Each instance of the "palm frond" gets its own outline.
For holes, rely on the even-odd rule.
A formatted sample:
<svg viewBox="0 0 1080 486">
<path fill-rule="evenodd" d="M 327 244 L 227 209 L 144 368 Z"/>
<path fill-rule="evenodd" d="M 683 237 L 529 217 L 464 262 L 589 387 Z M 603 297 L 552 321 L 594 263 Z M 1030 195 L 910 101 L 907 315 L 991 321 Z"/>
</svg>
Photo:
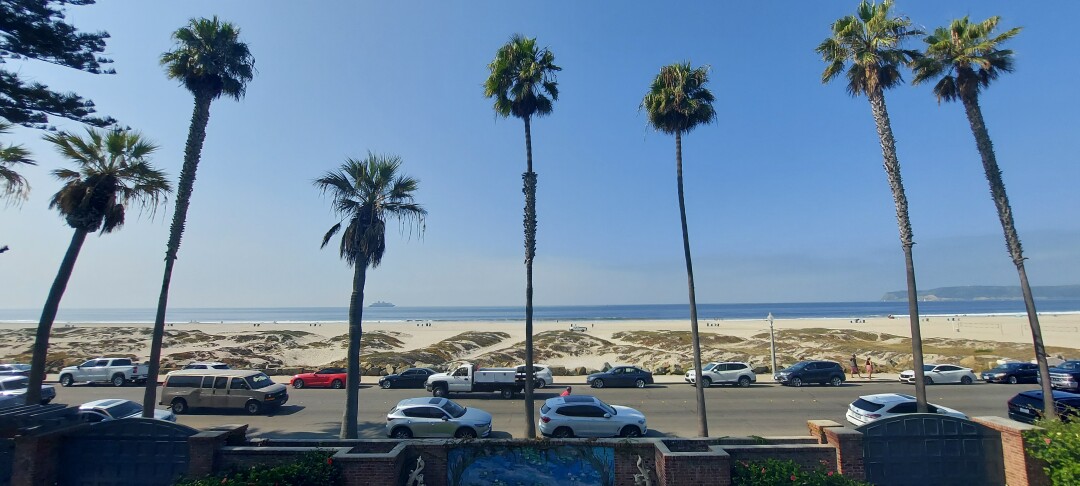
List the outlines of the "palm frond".
<svg viewBox="0 0 1080 486">
<path fill-rule="evenodd" d="M 215 16 L 210 19 L 191 19 L 188 24 L 173 33 L 174 49 L 161 55 L 160 63 L 166 67 L 167 76 L 171 79 L 177 79 L 190 91 L 196 95 L 203 94 L 213 99 L 226 95 L 238 100 L 246 94 L 246 86 L 255 76 L 254 59 L 247 44 L 239 40 L 239 29 L 229 22 L 222 22 Z"/>
<path fill-rule="evenodd" d="M 842 17 L 833 23 L 830 28 L 831 34 L 815 50 L 826 64 L 820 80 L 826 84 L 844 72 L 847 80 L 846 90 L 853 96 L 868 94 L 871 90 L 888 89 L 902 82 L 901 66 L 908 65 L 918 59 L 918 53 L 901 47 L 907 37 L 921 34 L 920 30 L 911 26 L 910 20 L 903 16 L 891 17 L 892 1 L 886 0 L 879 4 L 863 0 L 856 9 L 855 15 Z"/>
<path fill-rule="evenodd" d="M 926 47 L 921 60 L 914 64 L 915 75 L 914 85 L 937 79 L 933 92 L 939 101 L 952 101 L 963 98 L 975 100 L 982 88 L 986 88 L 1003 73 L 1013 72 L 1014 66 L 1014 54 L 1012 50 L 1000 48 L 1002 44 L 1015 36 L 1022 30 L 1018 27 L 994 36 L 1001 17 L 994 16 L 977 23 L 971 23 L 968 17 L 953 20 L 948 27 L 938 27 L 924 39 Z"/>
<path fill-rule="evenodd" d="M 550 114 L 559 95 L 556 73 L 562 69 L 554 63 L 554 54 L 547 48 L 541 49 L 537 47 L 535 38 L 528 38 L 520 34 L 514 34 L 509 41 L 498 50 L 495 58 L 489 65 L 489 76 L 484 84 L 484 97 L 493 98 L 493 106 L 496 116 L 506 117 L 511 115 L 522 119 Z"/>
</svg>

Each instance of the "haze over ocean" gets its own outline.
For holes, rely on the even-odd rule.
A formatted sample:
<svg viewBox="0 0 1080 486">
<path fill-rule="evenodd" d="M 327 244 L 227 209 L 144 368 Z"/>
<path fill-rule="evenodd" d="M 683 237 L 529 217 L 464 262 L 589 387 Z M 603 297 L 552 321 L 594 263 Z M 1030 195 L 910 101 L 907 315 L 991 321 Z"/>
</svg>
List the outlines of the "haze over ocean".
<svg viewBox="0 0 1080 486">
<path fill-rule="evenodd" d="M 698 304 L 699 316 L 705 320 L 728 319 L 764 319 L 770 312 L 778 319 L 878 317 L 891 315 L 900 316 L 907 314 L 907 301 L 879 301 L 875 302 L 718 304 Z M 169 308 L 167 322 L 235 323 L 240 322 L 347 322 L 347 307 L 281 307 L 277 308 Z M 536 320 L 674 320 L 689 319 L 687 304 L 657 304 L 648 305 L 540 306 L 535 311 Z M 446 321 L 516 321 L 525 319 L 523 307 L 497 306 L 454 306 L 450 307 L 422 307 L 364 308 L 364 321 L 404 321 L 423 320 Z M 984 301 L 920 301 L 920 316 L 958 315 L 1024 314 L 1023 301 Z M 61 308 L 56 321 L 70 323 L 152 323 L 155 309 L 65 309 Z M 1080 300 L 1038 300 L 1037 305 L 1040 313 L 1080 313 Z M 0 309 L 0 323 L 36 323 L 41 311 L 37 309 Z"/>
</svg>

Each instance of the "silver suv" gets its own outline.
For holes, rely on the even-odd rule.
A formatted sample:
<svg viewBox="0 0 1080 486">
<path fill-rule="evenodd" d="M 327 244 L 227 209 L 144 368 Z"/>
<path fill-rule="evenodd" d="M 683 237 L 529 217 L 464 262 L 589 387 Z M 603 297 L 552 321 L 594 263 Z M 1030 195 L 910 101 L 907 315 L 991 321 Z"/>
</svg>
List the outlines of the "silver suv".
<svg viewBox="0 0 1080 486">
<path fill-rule="evenodd" d="M 596 397 L 584 395 L 569 395 L 547 399 L 541 409 L 538 424 L 540 432 L 545 436 L 560 438 L 579 437 L 640 437 L 647 433 L 646 419 L 642 413 L 629 407 L 608 405 Z"/>
<path fill-rule="evenodd" d="M 704 366 L 702 370 L 702 382 L 706 388 L 714 384 L 733 384 L 742 387 L 749 387 L 751 383 L 756 383 L 756 375 L 749 364 L 741 362 L 713 362 Z M 684 381 L 694 385 L 696 377 L 695 370 L 691 369 L 685 374 Z"/>
<path fill-rule="evenodd" d="M 444 437 L 467 438 L 486 437 L 490 434 L 492 417 L 488 412 L 474 408 L 466 408 L 448 399 L 439 397 L 433 398 L 424 397 L 401 400 L 387 415 L 386 432 L 388 437 L 403 439 L 415 437 Z"/>
</svg>

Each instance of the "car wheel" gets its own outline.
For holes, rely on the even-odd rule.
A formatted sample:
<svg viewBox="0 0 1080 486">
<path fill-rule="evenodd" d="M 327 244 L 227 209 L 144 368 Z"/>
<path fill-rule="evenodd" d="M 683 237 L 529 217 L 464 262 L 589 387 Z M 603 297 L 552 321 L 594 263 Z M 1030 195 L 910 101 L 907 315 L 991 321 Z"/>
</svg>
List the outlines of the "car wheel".
<svg viewBox="0 0 1080 486">
<path fill-rule="evenodd" d="M 631 425 L 627 425 L 621 430 L 619 436 L 626 438 L 634 438 L 641 437 L 641 432 L 639 428 L 635 426 Z"/>
<path fill-rule="evenodd" d="M 331 382 L 331 388 L 335 389 L 339 389 L 343 388 L 343 384 L 342 380 L 338 379 L 336 379 Z"/>
<path fill-rule="evenodd" d="M 570 438 L 574 437 L 573 431 L 567 427 L 559 427 L 553 432 L 552 436 L 556 438 Z"/>
<path fill-rule="evenodd" d="M 843 381 L 843 379 L 837 376 L 833 376 L 835 377 L 832 377 L 829 383 L 833 386 L 837 387 L 842 385 Z"/>
<path fill-rule="evenodd" d="M 709 388 L 712 384 L 711 379 L 707 377 L 703 377 L 702 380 L 702 386 L 705 388 Z"/>
<path fill-rule="evenodd" d="M 391 437 L 397 439 L 409 439 L 413 437 L 413 435 L 410 429 L 406 427 L 396 427 L 391 433 Z"/>
<path fill-rule="evenodd" d="M 645 388 L 646 384 L 645 380 L 638 378 L 635 382 L 635 386 L 640 389 Z M 703 384 L 704 382 L 707 387 L 708 383 L 703 381 Z"/>
<path fill-rule="evenodd" d="M 123 374 L 118 373 L 112 376 L 111 380 L 111 384 L 116 387 L 121 387 L 125 385 L 126 380 Z"/>
<path fill-rule="evenodd" d="M 542 379 L 538 379 L 536 384 L 537 386 L 537 388 L 545 388 L 547 385 L 546 381 Z"/>
<path fill-rule="evenodd" d="M 177 398 L 172 401 L 171 405 L 171 409 L 173 413 L 179 415 L 187 412 L 188 406 L 184 399 Z"/>
<path fill-rule="evenodd" d="M 973 380 L 968 376 L 963 376 L 961 379 L 961 384 L 965 385 L 969 385 L 972 384 Z"/>
<path fill-rule="evenodd" d="M 261 404 L 257 401 L 253 400 L 249 400 L 245 405 L 245 409 L 249 415 L 255 415 L 259 413 L 262 408 Z"/>
<path fill-rule="evenodd" d="M 934 383 L 932 378 L 930 377 L 924 377 L 924 383 L 927 385 L 931 385 Z"/>
<path fill-rule="evenodd" d="M 500 390 L 501 396 L 502 398 L 507 399 L 513 398 L 514 392 L 514 390 L 509 388 L 504 388 Z"/>
<path fill-rule="evenodd" d="M 1018 380 L 1016 376 L 1011 376 L 1008 378 L 1008 382 L 1011 384 L 1017 384 L 1018 382 Z"/>
<path fill-rule="evenodd" d="M 43 399 L 40 401 L 41 405 L 46 405 L 50 403 L 52 399 L 51 398 L 49 399 Z"/>
<path fill-rule="evenodd" d="M 800 377 L 795 377 L 790 380 L 790 384 L 794 387 L 801 387 L 803 383 L 803 382 Z"/>
<path fill-rule="evenodd" d="M 599 379 L 594 379 L 591 385 L 594 388 L 603 388 L 605 385 L 603 380 L 598 378 Z"/>
<path fill-rule="evenodd" d="M 444 386 L 438 386 L 440 387 L 435 387 L 432 392 L 434 397 L 445 397 L 448 395 L 448 391 L 446 387 Z"/>
<path fill-rule="evenodd" d="M 392 384 L 389 380 L 385 380 L 380 383 L 381 388 L 385 389 L 389 389 L 392 388 Z"/>
<path fill-rule="evenodd" d="M 467 427 L 463 427 L 458 429 L 454 436 L 460 439 L 476 439 L 477 435 L 476 431 L 471 428 Z"/>
<path fill-rule="evenodd" d="M 301 389 L 305 387 L 305 382 L 301 379 L 295 379 L 293 383 L 294 388 L 299 389 Z"/>
<path fill-rule="evenodd" d="M 750 386 L 750 380 L 747 376 L 743 376 L 739 378 L 738 383 L 739 386 L 745 388 Z"/>
<path fill-rule="evenodd" d="M 73 385 L 74 381 L 71 375 L 62 375 L 60 378 L 60 384 L 65 387 L 69 387 Z"/>
</svg>

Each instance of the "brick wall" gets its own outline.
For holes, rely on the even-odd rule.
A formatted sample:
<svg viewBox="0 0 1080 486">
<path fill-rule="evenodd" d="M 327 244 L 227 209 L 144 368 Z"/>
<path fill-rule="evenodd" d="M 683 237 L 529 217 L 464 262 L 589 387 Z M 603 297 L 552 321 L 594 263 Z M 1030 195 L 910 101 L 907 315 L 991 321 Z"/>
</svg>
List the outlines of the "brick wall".
<svg viewBox="0 0 1080 486">
<path fill-rule="evenodd" d="M 998 417 L 974 417 L 972 420 L 997 431 L 1001 434 L 1006 483 L 1011 486 L 1048 486 L 1050 483 L 1044 471 L 1045 463 L 1030 456 L 1024 445 L 1024 434 L 1038 429 L 1038 427 L 1004 418 Z"/>
<path fill-rule="evenodd" d="M 836 427 L 823 428 L 827 443 L 835 448 L 836 454 L 836 462 L 839 473 L 849 478 L 857 480 L 865 480 L 866 474 L 864 462 L 863 439 L 863 433 L 851 429 Z"/>
<path fill-rule="evenodd" d="M 731 457 L 719 446 L 709 446 L 709 452 L 673 452 L 661 441 L 656 441 L 655 446 L 655 457 L 659 486 L 729 486 L 731 482 Z"/>
</svg>

